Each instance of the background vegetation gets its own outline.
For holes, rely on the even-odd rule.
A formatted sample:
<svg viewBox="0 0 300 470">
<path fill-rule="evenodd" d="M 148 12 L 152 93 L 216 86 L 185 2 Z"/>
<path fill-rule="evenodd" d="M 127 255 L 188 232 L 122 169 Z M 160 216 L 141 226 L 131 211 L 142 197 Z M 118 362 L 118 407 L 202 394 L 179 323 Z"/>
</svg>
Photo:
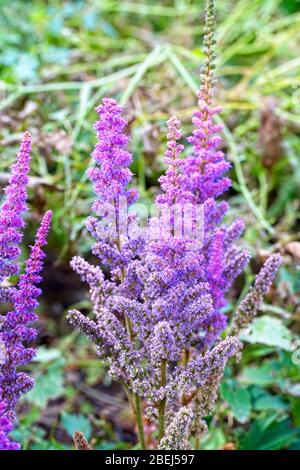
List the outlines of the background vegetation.
<svg viewBox="0 0 300 470">
<path fill-rule="evenodd" d="M 33 135 L 33 159 L 30 188 L 31 217 L 28 221 L 26 242 L 31 241 L 36 223 L 46 208 L 54 209 L 54 222 L 49 246 L 39 327 L 39 351 L 33 370 L 37 385 L 22 403 L 20 426 L 15 433 L 26 449 L 72 449 L 72 431 L 83 431 L 88 439 L 93 437 L 94 448 L 129 448 L 135 441 L 133 418 L 121 390 L 109 381 L 91 346 L 65 323 L 65 312 L 71 306 L 88 310 L 89 304 L 84 287 L 69 268 L 70 257 L 76 252 L 88 257 L 90 242 L 83 225 L 94 196 L 85 174 L 95 140 L 92 125 L 95 118 L 94 107 L 105 94 L 117 97 L 126 108 L 134 162 L 133 168 L 142 199 L 149 203 L 158 190 L 157 177 L 163 172 L 162 159 L 165 143 L 165 121 L 174 111 L 183 122 L 186 135 L 190 132 L 190 122 L 199 80 L 198 75 L 203 55 L 201 49 L 204 2 L 184 0 L 171 1 L 53 0 L 0 0 L 0 186 L 7 182 L 8 168 L 14 157 L 22 131 L 29 128 Z M 300 95 L 300 1 L 296 0 L 225 0 L 218 3 L 218 68 L 219 82 L 216 92 L 218 103 L 223 106 L 224 147 L 232 164 L 233 187 L 228 195 L 232 208 L 231 217 L 242 216 L 247 226 L 244 242 L 253 253 L 253 259 L 245 277 L 235 285 L 235 301 L 244 295 L 243 285 L 249 286 L 262 261 L 272 251 L 281 250 L 285 261 L 274 287 L 246 338 L 242 363 L 227 370 L 216 415 L 211 419 L 209 435 L 201 445 L 206 449 L 300 449 L 300 340 L 300 279 L 299 275 L 300 247 L 299 239 L 300 123 L 299 99 Z M 228 305 L 229 315 L 236 305 Z"/>
</svg>

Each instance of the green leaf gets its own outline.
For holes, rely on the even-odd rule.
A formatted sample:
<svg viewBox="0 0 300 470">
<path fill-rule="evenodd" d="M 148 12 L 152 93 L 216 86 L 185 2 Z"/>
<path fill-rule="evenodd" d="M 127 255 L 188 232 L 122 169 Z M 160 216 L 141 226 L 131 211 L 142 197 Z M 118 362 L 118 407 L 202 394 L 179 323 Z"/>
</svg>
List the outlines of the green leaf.
<svg viewBox="0 0 300 470">
<path fill-rule="evenodd" d="M 251 390 L 251 395 L 253 402 L 253 406 L 254 410 L 259 411 L 276 410 L 280 411 L 281 410 L 285 410 L 289 408 L 288 404 L 281 396 L 273 395 L 258 387 L 253 387 Z"/>
<path fill-rule="evenodd" d="M 93 446 L 93 449 L 96 450 L 109 450 L 124 449 L 128 449 L 128 444 L 125 442 L 102 442 L 104 443 Z"/>
<path fill-rule="evenodd" d="M 92 432 L 92 427 L 89 421 L 85 416 L 66 413 L 65 412 L 62 416 L 62 423 L 66 431 L 69 435 L 71 437 L 73 437 L 74 432 L 82 432 L 87 440 L 89 440 L 91 436 Z"/>
<path fill-rule="evenodd" d="M 46 440 L 37 442 L 30 445 L 30 450 L 72 450 L 70 447 L 64 444 L 59 443 L 54 439 L 49 440 L 51 441 Z"/>
<path fill-rule="evenodd" d="M 42 373 L 36 378 L 36 382 L 34 387 L 26 396 L 26 400 L 35 405 L 41 408 L 45 407 L 49 401 L 58 398 L 64 394 L 64 389 L 63 385 L 64 383 L 62 371 L 61 367 L 61 363 L 57 362 L 51 365 L 50 365 L 47 371 Z"/>
<path fill-rule="evenodd" d="M 286 383 L 284 387 L 283 391 L 292 396 L 296 397 L 300 397 L 300 383 L 293 383 L 295 384 Z"/>
<path fill-rule="evenodd" d="M 213 428 L 214 429 L 210 429 L 210 431 L 208 435 L 204 438 L 202 442 L 201 449 L 208 450 L 219 450 L 224 446 L 226 442 L 226 438 L 222 430 L 221 429 Z"/>
<path fill-rule="evenodd" d="M 246 436 L 243 443 L 242 442 L 241 450 L 275 450 L 284 449 L 296 441 L 298 432 L 297 429 L 293 429 L 289 420 L 276 421 L 276 416 L 270 414 L 270 416 L 257 420 L 252 426 L 249 432 Z"/>
<path fill-rule="evenodd" d="M 250 396 L 249 392 L 245 389 L 238 387 L 234 381 L 230 381 L 223 383 L 220 390 L 222 399 L 227 402 L 231 410 L 234 417 L 241 423 L 246 423 L 250 415 L 251 409 L 251 403 Z"/>
<path fill-rule="evenodd" d="M 288 449 L 289 450 L 298 450 L 299 452 L 300 448 L 300 438 L 292 444 Z"/>
<path fill-rule="evenodd" d="M 30 426 L 20 425 L 19 423 L 18 427 L 11 432 L 10 437 L 18 442 L 22 445 L 22 448 L 27 448 L 30 442 L 34 439 L 35 442 L 40 443 L 45 442 L 44 439 L 46 432 L 45 430 L 36 426 Z"/>
<path fill-rule="evenodd" d="M 47 363 L 57 359 L 61 356 L 61 352 L 57 349 L 53 348 L 49 349 L 43 346 L 42 346 L 38 348 L 38 350 L 37 354 L 35 358 L 35 361 L 41 363 Z"/>
<path fill-rule="evenodd" d="M 279 363 L 275 361 L 267 361 L 261 366 L 251 366 L 245 367 L 241 374 L 240 381 L 247 384 L 266 386 L 274 384 L 279 384 L 283 381 L 281 375 L 282 371 Z"/>
<path fill-rule="evenodd" d="M 291 414 L 292 412 L 293 421 L 295 425 L 300 426 L 300 400 L 297 398 L 290 398 Z"/>
<path fill-rule="evenodd" d="M 262 344 L 269 346 L 274 346 L 288 351 L 292 351 L 292 335 L 288 328 L 283 324 L 282 320 L 265 315 L 254 320 L 250 326 L 247 332 L 241 335 L 241 339 L 245 341 L 253 344 L 257 343 Z"/>
<path fill-rule="evenodd" d="M 25 52 L 20 55 L 16 64 L 15 63 L 14 71 L 16 75 L 21 81 L 34 83 L 38 81 L 37 69 L 39 64 L 37 58 L 30 54 Z"/>
</svg>

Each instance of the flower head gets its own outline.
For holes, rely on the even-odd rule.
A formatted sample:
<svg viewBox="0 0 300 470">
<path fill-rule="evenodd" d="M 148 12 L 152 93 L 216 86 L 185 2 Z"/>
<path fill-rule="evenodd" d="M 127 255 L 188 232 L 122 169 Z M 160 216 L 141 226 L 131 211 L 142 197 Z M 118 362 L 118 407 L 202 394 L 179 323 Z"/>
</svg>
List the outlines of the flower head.
<svg viewBox="0 0 300 470">
<path fill-rule="evenodd" d="M 38 298 L 41 292 L 37 285 L 42 281 L 41 272 L 43 265 L 43 259 L 45 255 L 42 248 L 46 245 L 46 238 L 49 230 L 52 214 L 49 210 L 44 216 L 36 236 L 35 242 L 31 249 L 31 254 L 26 262 L 25 271 L 20 277 L 17 287 L 12 300 L 14 309 L 4 316 L 4 319 L 0 326 L 0 340 L 5 345 L 6 351 L 5 359 L 0 369 L 0 386 L 2 390 L 2 395 L 7 404 L 6 415 L 13 419 L 16 405 L 19 398 L 22 394 L 27 392 L 33 387 L 33 381 L 26 373 L 18 371 L 18 367 L 29 363 L 35 355 L 35 349 L 25 346 L 26 342 L 30 342 L 34 340 L 36 336 L 36 330 L 30 325 L 38 319 L 34 311 L 38 305 Z"/>
<path fill-rule="evenodd" d="M 21 231 L 25 224 L 22 215 L 27 209 L 26 201 L 27 199 L 27 191 L 30 156 L 31 144 L 31 136 L 29 132 L 25 132 L 21 144 L 20 150 L 17 156 L 16 163 L 12 166 L 11 175 L 8 185 L 5 189 L 5 197 L 0 209 L 0 283 L 7 277 L 17 274 L 19 270 L 18 266 L 13 262 L 19 257 L 20 253 L 19 245 L 22 239 Z"/>
<path fill-rule="evenodd" d="M 186 437 L 188 436 L 193 417 L 193 413 L 191 409 L 187 407 L 182 407 L 176 414 L 166 430 L 166 435 L 161 441 L 159 445 L 159 450 L 189 450 L 190 446 L 188 441 Z"/>
<path fill-rule="evenodd" d="M 267 293 L 271 285 L 282 262 L 282 259 L 280 255 L 276 253 L 269 257 L 256 277 L 253 285 L 246 296 L 242 301 L 238 307 L 233 318 L 231 328 L 231 334 L 238 334 L 249 325 L 255 316 L 263 300 L 264 295 Z"/>
<path fill-rule="evenodd" d="M 13 425 L 12 423 L 7 416 L 4 416 L 4 415 L 6 411 L 7 407 L 6 403 L 2 400 L 1 395 L 1 390 L 0 392 L 0 451 L 7 450 L 11 451 L 18 450 L 20 449 L 20 445 L 9 438 L 9 434 L 12 430 L 13 429 Z"/>
<path fill-rule="evenodd" d="M 101 105 L 96 109 L 100 119 L 95 124 L 98 140 L 92 155 L 96 165 L 88 171 L 88 175 L 93 184 L 94 190 L 99 200 L 93 205 L 96 212 L 103 203 L 116 201 L 121 196 L 126 196 L 130 203 L 137 198 L 137 192 L 134 190 L 128 190 L 127 186 L 132 177 L 132 173 L 128 168 L 132 160 L 132 156 L 126 149 L 129 139 L 125 132 L 127 122 L 121 115 L 123 110 L 119 104 L 113 98 L 104 98 Z"/>
<path fill-rule="evenodd" d="M 184 146 L 178 142 L 182 137 L 182 133 L 180 127 L 180 122 L 177 118 L 173 116 L 167 122 L 168 133 L 167 134 L 167 149 L 164 155 L 164 163 L 168 166 L 165 175 L 161 176 L 159 180 L 163 193 L 156 198 L 156 202 L 159 204 L 167 204 L 168 206 L 172 206 L 177 203 L 185 202 L 191 200 L 191 194 L 183 191 L 184 186 L 183 181 L 184 177 L 181 171 L 183 165 L 183 161 L 180 156 L 184 148 Z"/>
</svg>

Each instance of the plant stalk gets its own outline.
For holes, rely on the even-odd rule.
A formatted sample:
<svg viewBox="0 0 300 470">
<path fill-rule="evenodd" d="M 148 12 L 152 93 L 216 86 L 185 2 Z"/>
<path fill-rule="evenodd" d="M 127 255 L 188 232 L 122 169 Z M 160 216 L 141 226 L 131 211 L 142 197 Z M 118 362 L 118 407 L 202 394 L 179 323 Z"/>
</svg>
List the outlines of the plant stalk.
<svg viewBox="0 0 300 470">
<path fill-rule="evenodd" d="M 139 440 L 142 450 L 146 450 L 145 436 L 144 431 L 142 416 L 141 404 L 141 400 L 138 394 L 134 394 L 135 404 L 135 413 L 137 425 L 138 435 Z"/>
<path fill-rule="evenodd" d="M 164 436 L 165 430 L 165 414 L 166 402 L 166 398 L 164 398 L 164 399 L 160 401 L 159 408 L 159 439 L 158 437 L 159 443 Z M 167 362 L 164 358 L 161 362 L 161 386 L 164 387 L 166 386 L 167 376 Z"/>
<path fill-rule="evenodd" d="M 138 394 L 134 394 L 134 408 L 137 425 L 138 434 L 138 438 L 142 449 L 145 450 L 146 448 L 144 429 L 143 424 L 142 413 L 141 400 Z M 130 339 L 131 342 L 133 342 L 134 338 L 132 326 L 130 318 L 126 315 L 125 316 L 125 323 Z M 132 403 L 132 400 L 129 401 Z M 131 397 L 130 393 L 129 391 L 129 394 Z"/>
</svg>

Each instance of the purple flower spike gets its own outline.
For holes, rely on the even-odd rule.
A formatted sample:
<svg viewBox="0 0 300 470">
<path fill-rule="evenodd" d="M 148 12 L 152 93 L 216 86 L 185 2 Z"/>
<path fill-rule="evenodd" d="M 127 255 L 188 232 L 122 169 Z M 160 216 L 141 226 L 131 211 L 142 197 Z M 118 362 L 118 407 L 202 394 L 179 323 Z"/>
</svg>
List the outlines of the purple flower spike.
<svg viewBox="0 0 300 470">
<path fill-rule="evenodd" d="M 137 192 L 125 188 L 132 178 L 132 174 L 128 167 L 132 160 L 132 155 L 124 148 L 127 146 L 129 139 L 125 132 L 127 122 L 121 115 L 123 111 L 122 107 L 114 99 L 108 98 L 104 98 L 101 105 L 96 109 L 100 119 L 95 123 L 94 127 L 97 133 L 98 140 L 92 156 L 97 166 L 90 169 L 88 173 L 89 177 L 93 184 L 94 190 L 99 199 L 94 205 L 94 209 L 97 213 L 100 205 L 106 202 L 112 203 L 122 196 L 128 197 L 129 203 L 137 198 Z"/>
<path fill-rule="evenodd" d="M 30 326 L 37 318 L 33 310 L 38 306 L 37 299 L 41 292 L 36 286 L 41 280 L 40 273 L 43 265 L 42 261 L 44 256 L 42 248 L 46 243 L 46 238 L 49 228 L 51 217 L 51 212 L 46 213 L 37 234 L 35 243 L 32 248 L 30 257 L 26 264 L 25 273 L 20 276 L 17 288 L 7 285 L 6 278 L 19 273 L 19 266 L 15 263 L 21 252 L 20 245 L 22 238 L 22 230 L 25 225 L 23 214 L 27 209 L 27 191 L 31 144 L 31 136 L 29 132 L 25 132 L 17 158 L 16 163 L 12 166 L 11 175 L 5 194 L 4 200 L 0 208 L 0 303 L 9 302 L 13 304 L 13 310 L 0 317 L 0 450 L 18 450 L 20 446 L 9 439 L 8 434 L 13 428 L 15 418 L 15 407 L 20 396 L 32 387 L 33 381 L 27 374 L 18 370 L 19 366 L 26 364 L 34 357 L 34 349 L 24 346 L 24 342 L 30 342 L 36 338 L 36 330 Z"/>
<path fill-rule="evenodd" d="M 12 423 L 7 416 L 3 416 L 7 408 L 6 403 L 2 400 L 1 395 L 1 390 L 0 392 L 0 451 L 5 450 L 13 451 L 16 450 L 20 450 L 20 446 L 18 443 L 11 441 L 11 440 L 8 436 L 10 432 L 11 432 L 13 428 L 13 424 Z"/>
<path fill-rule="evenodd" d="M 231 334 L 238 334 L 249 325 L 255 316 L 263 300 L 264 295 L 267 293 L 275 278 L 277 272 L 282 262 L 282 258 L 280 254 L 276 253 L 270 256 L 264 264 L 257 276 L 256 276 L 254 284 L 249 291 L 238 307 L 233 318 L 231 328 Z"/>
<path fill-rule="evenodd" d="M 21 395 L 29 391 L 33 385 L 33 381 L 26 373 L 18 371 L 18 367 L 29 363 L 35 355 L 35 349 L 24 346 L 24 342 L 32 342 L 36 337 L 36 330 L 29 326 L 38 319 L 34 311 L 38 305 L 37 299 L 41 293 L 40 289 L 36 285 L 42 281 L 41 273 L 43 266 L 43 259 L 45 255 L 42 249 L 46 244 L 46 238 L 49 231 L 52 214 L 49 210 L 44 216 L 36 236 L 35 242 L 31 249 L 31 253 L 29 258 L 26 263 L 24 274 L 20 276 L 18 285 L 13 297 L 13 310 L 6 314 L 3 321 L 0 326 L 0 340 L 5 349 L 4 359 L 1 364 L 0 371 L 0 387 L 2 390 L 2 395 L 7 404 L 7 408 L 4 416 L 8 417 L 12 422 L 15 418 L 15 407 Z"/>
<path fill-rule="evenodd" d="M 177 142 L 182 138 L 182 133 L 180 127 L 180 121 L 174 116 L 167 121 L 168 134 L 167 135 L 167 149 L 164 155 L 164 162 L 168 167 L 165 175 L 161 176 L 159 180 L 163 193 L 156 198 L 156 202 L 159 204 L 166 204 L 170 206 L 176 203 L 186 202 L 191 199 L 191 194 L 183 191 L 185 178 L 182 174 L 181 168 L 182 170 L 183 161 L 180 156 L 185 147 Z"/>
<path fill-rule="evenodd" d="M 26 201 L 27 197 L 28 174 L 29 170 L 31 143 L 31 136 L 29 132 L 25 132 L 17 158 L 16 162 L 12 167 L 11 176 L 8 185 L 5 189 L 5 198 L 3 203 L 0 208 L 0 282 L 7 277 L 18 274 L 19 270 L 18 266 L 12 263 L 20 256 L 20 250 L 19 245 L 22 239 L 22 234 L 19 232 L 24 228 L 25 224 L 22 215 L 27 209 Z"/>
<path fill-rule="evenodd" d="M 193 123 L 195 128 L 192 135 L 188 140 L 192 144 L 194 153 L 185 160 L 184 174 L 191 176 L 188 180 L 188 188 L 196 194 L 197 202 L 203 203 L 210 198 L 215 198 L 219 196 L 228 189 L 231 185 L 229 178 L 222 176 L 230 169 L 230 163 L 225 161 L 223 152 L 218 149 L 222 140 L 218 134 L 223 128 L 213 122 L 213 117 L 220 112 L 220 108 L 213 108 L 207 105 L 200 94 L 199 103 L 198 101 L 199 108 L 194 114 Z"/>
</svg>

